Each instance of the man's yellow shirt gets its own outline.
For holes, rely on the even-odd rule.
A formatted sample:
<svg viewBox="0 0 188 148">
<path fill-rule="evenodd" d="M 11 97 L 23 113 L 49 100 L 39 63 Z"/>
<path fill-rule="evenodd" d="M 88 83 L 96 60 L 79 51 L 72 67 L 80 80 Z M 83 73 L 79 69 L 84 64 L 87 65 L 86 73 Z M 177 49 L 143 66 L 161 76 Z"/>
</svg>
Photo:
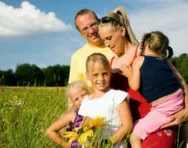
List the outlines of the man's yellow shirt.
<svg viewBox="0 0 188 148">
<path fill-rule="evenodd" d="M 100 53 L 104 54 L 107 58 L 109 60 L 114 56 L 113 52 L 110 49 L 110 48 L 103 46 L 98 47 L 92 46 L 88 43 L 83 46 L 83 47 L 79 49 L 72 55 L 70 69 L 69 79 L 69 83 L 70 83 L 76 80 L 84 80 L 89 84 L 91 84 L 87 81 L 86 76 L 86 61 L 87 57 L 93 53 Z"/>
</svg>

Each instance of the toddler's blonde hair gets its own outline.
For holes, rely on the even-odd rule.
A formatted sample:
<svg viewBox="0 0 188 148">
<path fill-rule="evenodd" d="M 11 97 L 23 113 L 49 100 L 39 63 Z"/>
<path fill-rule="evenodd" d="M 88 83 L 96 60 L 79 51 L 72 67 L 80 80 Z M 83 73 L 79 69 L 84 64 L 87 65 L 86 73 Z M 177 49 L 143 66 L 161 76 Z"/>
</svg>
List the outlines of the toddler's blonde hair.
<svg viewBox="0 0 188 148">
<path fill-rule="evenodd" d="M 72 100 L 70 96 L 71 92 L 71 89 L 74 88 L 85 90 L 86 90 L 86 93 L 87 91 L 89 95 L 90 90 L 88 86 L 85 81 L 81 80 L 77 80 L 75 81 L 74 81 L 68 84 L 67 88 L 66 89 L 66 97 L 68 100 L 68 110 L 75 109 L 74 104 L 73 106 Z"/>
</svg>

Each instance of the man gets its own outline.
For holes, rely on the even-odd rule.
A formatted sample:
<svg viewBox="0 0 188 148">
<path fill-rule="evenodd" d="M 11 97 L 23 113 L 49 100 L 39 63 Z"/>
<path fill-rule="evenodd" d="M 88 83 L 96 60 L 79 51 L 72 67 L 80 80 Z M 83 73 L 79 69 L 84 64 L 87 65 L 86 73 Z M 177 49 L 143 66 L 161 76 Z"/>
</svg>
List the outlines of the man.
<svg viewBox="0 0 188 148">
<path fill-rule="evenodd" d="M 95 13 L 91 10 L 86 9 L 82 9 L 76 14 L 75 19 L 75 25 L 77 29 L 81 36 L 85 38 L 87 42 L 84 46 L 76 51 L 73 55 L 71 59 L 70 72 L 69 79 L 69 83 L 70 83 L 75 80 L 86 80 L 86 76 L 85 74 L 86 70 L 85 65 L 87 57 L 91 54 L 95 52 L 98 52 L 103 54 L 109 59 L 111 59 L 114 55 L 110 49 L 109 48 L 104 46 L 104 43 L 101 39 L 98 34 L 98 26 L 99 22 L 98 18 Z"/>
</svg>

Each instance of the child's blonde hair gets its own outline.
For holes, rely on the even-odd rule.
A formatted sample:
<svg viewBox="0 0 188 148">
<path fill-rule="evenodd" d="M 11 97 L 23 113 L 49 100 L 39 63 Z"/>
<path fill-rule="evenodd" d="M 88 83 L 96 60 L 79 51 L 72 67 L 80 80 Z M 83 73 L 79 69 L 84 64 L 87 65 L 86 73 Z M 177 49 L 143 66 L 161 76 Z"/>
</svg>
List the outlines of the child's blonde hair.
<svg viewBox="0 0 188 148">
<path fill-rule="evenodd" d="M 73 88 L 76 88 L 84 90 L 86 90 L 87 93 L 91 92 L 90 91 L 88 86 L 85 81 L 81 80 L 78 80 L 74 81 L 68 84 L 68 85 L 66 89 L 66 97 L 68 100 L 68 110 L 75 108 L 72 102 L 72 100 L 70 96 L 71 92 L 72 87 Z"/>
<path fill-rule="evenodd" d="M 101 64 L 105 67 L 109 69 L 111 69 L 109 62 L 105 55 L 104 55 L 100 53 L 94 53 L 89 56 L 88 57 L 86 61 L 86 70 L 88 73 L 89 69 L 90 67 L 91 69 L 91 65 L 89 64 L 93 64 L 97 62 Z"/>
<path fill-rule="evenodd" d="M 159 59 L 168 59 L 172 57 L 173 55 L 173 50 L 169 45 L 169 41 L 168 37 L 161 32 L 159 31 L 152 31 L 154 32 L 147 33 L 146 32 L 142 38 L 141 45 L 140 43 L 140 48 L 142 52 L 141 54 L 143 54 L 145 49 L 146 44 L 147 45 L 149 49 L 155 53 Z"/>
</svg>

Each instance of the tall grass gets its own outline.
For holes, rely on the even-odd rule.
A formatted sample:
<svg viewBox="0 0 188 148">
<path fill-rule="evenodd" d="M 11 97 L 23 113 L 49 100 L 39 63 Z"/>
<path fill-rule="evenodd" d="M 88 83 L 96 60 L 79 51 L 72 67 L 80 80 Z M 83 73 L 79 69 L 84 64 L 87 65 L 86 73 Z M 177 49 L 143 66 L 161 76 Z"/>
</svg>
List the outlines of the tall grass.
<svg viewBox="0 0 188 148">
<path fill-rule="evenodd" d="M 0 87 L 0 148 L 60 148 L 55 144 L 46 136 L 45 131 L 50 124 L 55 120 L 63 113 L 67 110 L 67 101 L 64 95 L 64 88 L 54 87 L 55 88 L 41 87 Z M 178 148 L 182 148 L 182 143 L 180 142 L 177 146 Z M 177 140 L 179 143 L 179 135 Z"/>
<path fill-rule="evenodd" d="M 45 134 L 45 131 L 50 124 L 55 120 L 66 110 L 67 102 L 64 95 L 64 88 L 47 88 L 43 87 L 39 88 L 35 87 L 26 87 L 22 88 L 18 87 L 14 88 L 4 87 L 0 87 L 0 147 L 5 148 L 57 148 L 58 146 L 53 143 Z"/>
</svg>

